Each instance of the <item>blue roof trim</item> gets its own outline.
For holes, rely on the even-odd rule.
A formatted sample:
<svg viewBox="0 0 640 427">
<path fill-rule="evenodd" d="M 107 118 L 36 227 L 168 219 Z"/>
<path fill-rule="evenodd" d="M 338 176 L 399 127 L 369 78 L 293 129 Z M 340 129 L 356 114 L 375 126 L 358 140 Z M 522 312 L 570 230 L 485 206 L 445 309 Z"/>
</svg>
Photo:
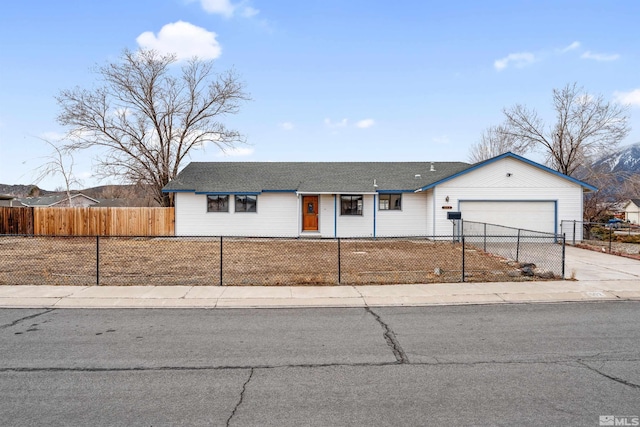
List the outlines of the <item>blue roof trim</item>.
<svg viewBox="0 0 640 427">
<path fill-rule="evenodd" d="M 582 187 L 591 191 L 597 191 L 597 188 L 587 183 L 566 175 L 535 162 L 510 152 L 508 152 L 503 154 L 476 164 L 464 170 L 438 181 L 423 187 L 418 190 L 420 191 L 424 191 L 432 188 L 438 185 L 485 166 L 508 157 L 516 159 L 542 170 L 553 174 L 557 176 L 568 180 L 581 186 Z"/>
<path fill-rule="evenodd" d="M 265 193 L 294 193 L 298 190 L 292 189 L 263 189 L 262 192 Z"/>
<path fill-rule="evenodd" d="M 182 189 L 170 190 L 164 189 L 163 188 L 162 193 L 170 193 L 195 192 L 195 189 L 191 190 L 187 189 Z"/>
<path fill-rule="evenodd" d="M 377 190 L 377 193 L 381 194 L 385 194 L 404 193 L 413 193 L 416 191 L 414 190 Z"/>
<path fill-rule="evenodd" d="M 258 195 L 261 193 L 259 192 L 195 192 L 195 194 L 202 195 Z"/>
</svg>

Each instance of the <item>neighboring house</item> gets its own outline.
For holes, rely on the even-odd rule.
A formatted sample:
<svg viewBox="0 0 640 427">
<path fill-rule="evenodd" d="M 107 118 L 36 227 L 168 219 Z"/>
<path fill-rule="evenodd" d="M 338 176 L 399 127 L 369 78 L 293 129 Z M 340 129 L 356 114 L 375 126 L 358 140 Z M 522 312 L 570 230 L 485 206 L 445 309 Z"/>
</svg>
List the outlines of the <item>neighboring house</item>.
<svg viewBox="0 0 640 427">
<path fill-rule="evenodd" d="M 634 224 L 640 224 L 640 199 L 630 199 L 624 206 L 624 220 Z"/>
<path fill-rule="evenodd" d="M 99 203 L 99 201 L 81 193 L 72 194 L 69 199 L 66 194 L 60 194 L 38 197 L 28 197 L 19 199 L 23 206 L 32 207 L 88 207 Z"/>
<path fill-rule="evenodd" d="M 0 207 L 21 207 L 22 205 L 14 196 L 10 195 L 8 195 L 0 194 Z"/>
<path fill-rule="evenodd" d="M 557 234 L 561 220 L 583 220 L 583 192 L 596 190 L 592 186 L 512 153 L 507 153 L 474 165 L 460 162 L 332 162 L 322 163 L 308 162 L 195 162 L 188 165 L 162 191 L 175 194 L 175 235 L 325 237 L 444 236 L 452 234 L 452 223 L 447 217 L 447 212 L 461 212 L 462 219 Z"/>
</svg>

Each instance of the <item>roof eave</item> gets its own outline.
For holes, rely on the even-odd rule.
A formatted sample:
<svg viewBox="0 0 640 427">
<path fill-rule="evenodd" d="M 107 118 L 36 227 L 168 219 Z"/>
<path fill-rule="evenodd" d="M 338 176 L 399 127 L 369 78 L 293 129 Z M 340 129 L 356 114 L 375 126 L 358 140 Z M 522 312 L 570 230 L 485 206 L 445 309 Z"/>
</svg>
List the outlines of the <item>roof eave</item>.
<svg viewBox="0 0 640 427">
<path fill-rule="evenodd" d="M 476 164 L 471 166 L 468 168 L 435 182 L 420 188 L 415 192 L 424 191 L 435 187 L 438 185 L 485 166 L 508 157 L 516 159 L 530 165 L 568 180 L 581 186 L 585 192 L 598 191 L 597 187 L 596 187 L 572 177 L 561 173 L 538 163 L 515 154 L 511 152 L 507 152 L 500 155 Z"/>
</svg>

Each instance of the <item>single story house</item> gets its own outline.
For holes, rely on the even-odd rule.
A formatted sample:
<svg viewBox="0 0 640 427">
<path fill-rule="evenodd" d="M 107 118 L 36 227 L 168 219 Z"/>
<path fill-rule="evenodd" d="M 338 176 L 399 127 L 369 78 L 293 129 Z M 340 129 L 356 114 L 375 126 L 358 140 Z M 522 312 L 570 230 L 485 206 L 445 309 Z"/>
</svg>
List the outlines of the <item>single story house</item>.
<svg viewBox="0 0 640 427">
<path fill-rule="evenodd" d="M 624 220 L 634 224 L 640 224 L 640 199 L 630 199 L 624 206 Z"/>
<path fill-rule="evenodd" d="M 88 207 L 99 203 L 99 201 L 81 193 L 75 193 L 69 197 L 65 194 L 59 194 L 37 197 L 28 197 L 19 199 L 22 205 L 22 206 L 33 207 Z"/>
<path fill-rule="evenodd" d="M 476 164 L 457 162 L 193 162 L 186 166 L 162 191 L 175 194 L 175 235 L 331 237 L 451 236 L 452 223 L 447 214 L 460 211 L 462 219 L 558 234 L 561 220 L 583 220 L 583 192 L 596 190 L 593 186 L 510 152 Z"/>
<path fill-rule="evenodd" d="M 11 195 L 0 194 L 0 207 L 21 207 L 22 205 L 16 198 L 15 196 Z"/>
</svg>

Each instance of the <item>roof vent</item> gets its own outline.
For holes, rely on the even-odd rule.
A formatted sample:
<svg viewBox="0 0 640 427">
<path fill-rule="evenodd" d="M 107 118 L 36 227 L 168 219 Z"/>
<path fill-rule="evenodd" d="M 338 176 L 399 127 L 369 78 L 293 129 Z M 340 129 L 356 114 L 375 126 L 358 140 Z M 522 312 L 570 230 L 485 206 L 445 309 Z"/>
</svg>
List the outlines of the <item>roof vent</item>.
<svg viewBox="0 0 640 427">
<path fill-rule="evenodd" d="M 421 177 L 421 175 L 419 174 L 415 174 L 415 179 L 420 179 Z"/>
<path fill-rule="evenodd" d="M 431 172 L 435 172 L 436 170 L 433 163 L 431 163 L 430 170 Z"/>
</svg>

